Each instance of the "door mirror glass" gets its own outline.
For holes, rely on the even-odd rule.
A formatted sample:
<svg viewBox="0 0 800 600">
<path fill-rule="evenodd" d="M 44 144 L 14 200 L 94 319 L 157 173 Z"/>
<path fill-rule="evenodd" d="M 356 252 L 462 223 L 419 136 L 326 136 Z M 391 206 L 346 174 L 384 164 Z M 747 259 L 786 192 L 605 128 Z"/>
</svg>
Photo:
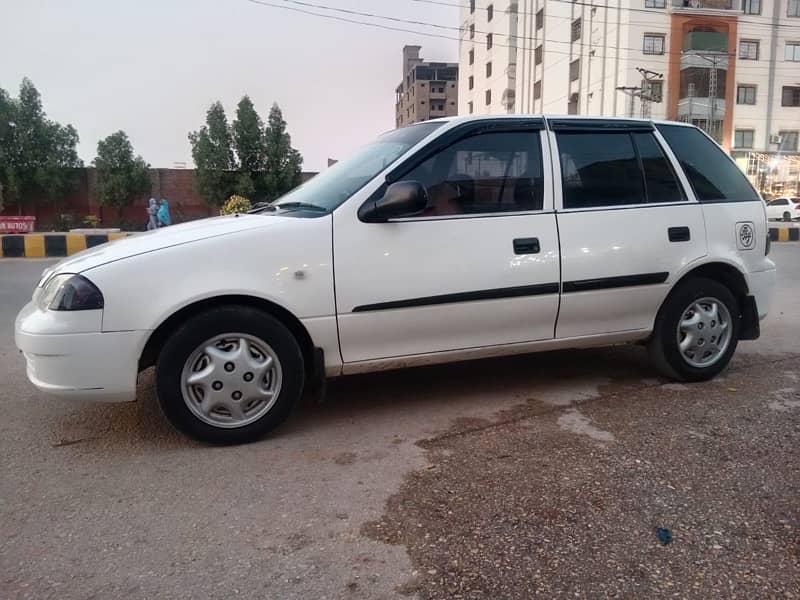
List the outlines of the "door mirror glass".
<svg viewBox="0 0 800 600">
<path fill-rule="evenodd" d="M 359 209 L 359 218 L 366 222 L 384 222 L 390 219 L 412 216 L 425 210 L 428 203 L 428 198 L 426 190 L 418 181 L 399 181 L 388 186 L 383 196 L 373 202 L 368 202 Z"/>
</svg>

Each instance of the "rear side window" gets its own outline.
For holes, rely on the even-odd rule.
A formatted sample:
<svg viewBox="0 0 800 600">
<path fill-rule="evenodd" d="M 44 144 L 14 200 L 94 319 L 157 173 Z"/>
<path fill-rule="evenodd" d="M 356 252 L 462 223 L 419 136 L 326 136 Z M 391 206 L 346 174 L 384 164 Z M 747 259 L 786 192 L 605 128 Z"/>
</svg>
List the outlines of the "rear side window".
<svg viewBox="0 0 800 600">
<path fill-rule="evenodd" d="M 685 199 L 671 166 L 651 133 L 622 131 L 614 132 L 565 132 L 557 133 L 563 184 L 564 208 L 588 208 L 635 204 L 677 202 Z"/>
<path fill-rule="evenodd" d="M 691 127 L 668 125 L 657 125 L 658 129 L 670 145 L 691 184 L 698 199 L 703 202 L 748 201 L 758 200 L 757 194 L 741 170 L 727 157 L 719 146 L 697 129 Z"/>
</svg>

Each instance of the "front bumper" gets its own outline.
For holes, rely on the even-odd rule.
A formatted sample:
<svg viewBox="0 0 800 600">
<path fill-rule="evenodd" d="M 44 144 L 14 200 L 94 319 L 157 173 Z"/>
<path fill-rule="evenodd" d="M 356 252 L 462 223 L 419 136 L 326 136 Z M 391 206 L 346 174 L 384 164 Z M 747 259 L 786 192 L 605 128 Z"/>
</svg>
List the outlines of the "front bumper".
<svg viewBox="0 0 800 600">
<path fill-rule="evenodd" d="M 15 324 L 15 344 L 26 358 L 28 379 L 40 390 L 50 394 L 76 399 L 118 402 L 135 400 L 139 353 L 147 332 L 135 331 L 115 332 L 53 333 L 30 332 L 39 329 L 37 321 L 46 315 L 31 303 L 20 312 Z"/>
</svg>

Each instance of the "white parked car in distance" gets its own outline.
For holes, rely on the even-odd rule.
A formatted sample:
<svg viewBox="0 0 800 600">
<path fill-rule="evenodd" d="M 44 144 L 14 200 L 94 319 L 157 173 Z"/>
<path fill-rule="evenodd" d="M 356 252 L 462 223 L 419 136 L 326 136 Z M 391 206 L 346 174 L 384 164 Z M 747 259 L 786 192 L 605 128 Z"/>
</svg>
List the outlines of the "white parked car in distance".
<svg viewBox="0 0 800 600">
<path fill-rule="evenodd" d="M 763 202 L 733 161 L 699 129 L 679 123 L 613 119 L 496 116 L 432 120 L 391 131 L 267 207 L 255 212 L 196 221 L 128 238 L 76 254 L 47 270 L 16 321 L 16 345 L 25 353 L 28 377 L 39 389 L 68 397 L 134 401 L 138 373 L 154 365 L 157 395 L 165 416 L 183 433 L 212 443 L 235 443 L 255 440 L 284 421 L 305 387 L 319 384 L 327 376 L 544 350 L 640 342 L 646 344 L 657 369 L 667 377 L 686 382 L 709 379 L 726 367 L 740 340 L 756 339 L 772 298 L 775 279 Z"/>
<path fill-rule="evenodd" d="M 796 197 L 783 197 L 771 200 L 767 204 L 766 210 L 768 219 L 788 221 L 796 220 L 800 219 L 800 198 Z"/>
</svg>

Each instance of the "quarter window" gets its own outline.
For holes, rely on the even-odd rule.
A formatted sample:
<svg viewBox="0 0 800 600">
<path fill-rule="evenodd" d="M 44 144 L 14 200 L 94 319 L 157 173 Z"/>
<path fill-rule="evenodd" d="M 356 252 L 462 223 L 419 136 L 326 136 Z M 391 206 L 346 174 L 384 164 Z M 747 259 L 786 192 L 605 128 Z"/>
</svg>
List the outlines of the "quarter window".
<svg viewBox="0 0 800 600">
<path fill-rule="evenodd" d="M 543 206 L 543 175 L 539 133 L 523 132 L 484 134 L 463 139 L 428 159 L 405 175 L 403 179 L 417 181 L 425 187 L 428 195 L 428 207 L 420 216 L 436 216 L 541 210 Z"/>
<path fill-rule="evenodd" d="M 758 200 L 757 194 L 746 178 L 744 174 L 725 154 L 718 145 L 696 128 L 672 125 L 658 125 L 657 127 L 671 147 L 691 184 L 698 199 L 702 202 L 747 201 Z"/>
<path fill-rule="evenodd" d="M 648 133 L 619 132 L 559 132 L 557 136 L 562 174 L 564 208 L 590 208 L 608 206 L 682 201 L 684 197 L 670 165 L 652 134 Z"/>
</svg>

